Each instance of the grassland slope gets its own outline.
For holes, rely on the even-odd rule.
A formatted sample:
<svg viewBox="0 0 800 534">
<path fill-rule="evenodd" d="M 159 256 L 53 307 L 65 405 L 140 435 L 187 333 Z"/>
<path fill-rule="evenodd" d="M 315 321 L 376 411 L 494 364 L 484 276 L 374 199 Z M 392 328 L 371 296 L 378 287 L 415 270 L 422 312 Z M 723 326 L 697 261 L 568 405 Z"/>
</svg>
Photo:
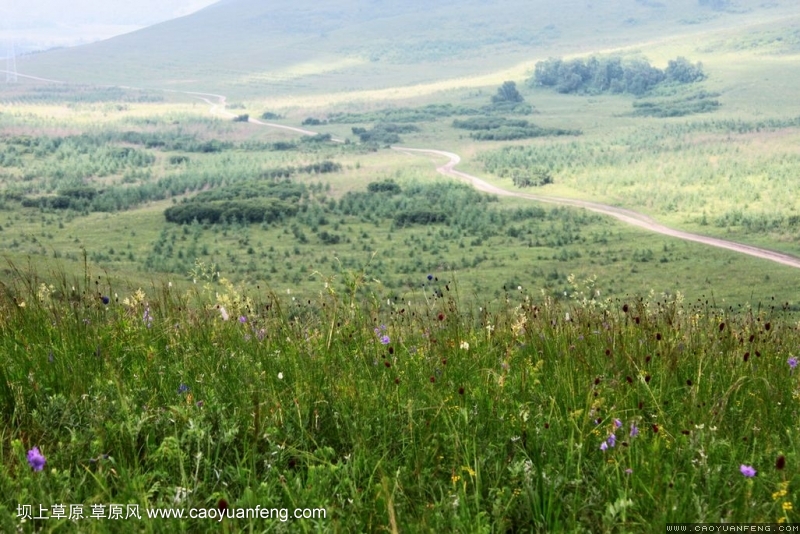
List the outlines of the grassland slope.
<svg viewBox="0 0 800 534">
<path fill-rule="evenodd" d="M 793 3 L 784 0 L 765 4 L 757 0 L 741 0 L 718 10 L 696 0 L 679 0 L 671 3 L 617 0 L 594 5 L 578 0 L 560 2 L 509 0 L 488 3 L 469 0 L 464 2 L 438 1 L 434 5 L 416 0 L 401 3 L 337 0 L 321 5 L 310 0 L 263 2 L 252 0 L 226 0 L 193 14 L 92 45 L 51 51 L 21 58 L 17 66 L 27 74 L 71 81 L 182 89 L 201 87 L 237 96 L 276 94 L 313 94 L 325 91 L 347 91 L 413 84 L 493 71 L 536 58 L 630 45 L 654 39 L 769 21 L 797 10 Z"/>
</svg>

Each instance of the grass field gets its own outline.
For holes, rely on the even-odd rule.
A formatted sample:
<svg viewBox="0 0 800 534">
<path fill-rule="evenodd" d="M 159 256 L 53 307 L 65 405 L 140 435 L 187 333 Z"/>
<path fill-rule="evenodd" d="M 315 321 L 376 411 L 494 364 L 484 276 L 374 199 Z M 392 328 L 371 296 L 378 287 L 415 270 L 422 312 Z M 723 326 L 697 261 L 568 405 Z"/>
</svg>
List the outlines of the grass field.
<svg viewBox="0 0 800 534">
<path fill-rule="evenodd" d="M 779 307 L 729 312 L 707 303 L 688 304 L 680 296 L 602 301 L 587 293 L 562 304 L 514 288 L 492 306 L 463 305 L 458 286 L 434 276 L 418 275 L 418 289 L 398 302 L 379 284 L 353 271 L 343 292 L 319 279 L 317 298 L 298 300 L 254 288 L 239 288 L 200 268 L 187 292 L 165 285 L 117 295 L 117 287 L 93 271 L 50 285 L 20 269 L 2 293 L 1 343 L 4 356 L 0 409 L 9 424 L 3 430 L 0 519 L 5 531 L 131 532 L 292 531 L 487 532 L 501 530 L 592 532 L 648 532 L 669 522 L 797 522 L 797 414 L 800 395 L 796 366 L 797 329 Z M 183 510 L 185 520 L 148 518 L 158 510 Z M 118 507 L 143 519 L 109 519 Z M 271 511 L 257 519 L 244 510 L 258 505 Z"/>
</svg>

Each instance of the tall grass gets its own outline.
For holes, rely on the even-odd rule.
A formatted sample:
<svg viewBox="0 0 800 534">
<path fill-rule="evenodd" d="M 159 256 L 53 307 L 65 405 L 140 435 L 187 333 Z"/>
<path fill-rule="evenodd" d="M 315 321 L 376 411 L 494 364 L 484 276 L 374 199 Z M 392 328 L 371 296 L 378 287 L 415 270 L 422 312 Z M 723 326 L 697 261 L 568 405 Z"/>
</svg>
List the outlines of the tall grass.
<svg viewBox="0 0 800 534">
<path fill-rule="evenodd" d="M 300 301 L 259 288 L 239 288 L 198 267 L 193 288 L 183 293 L 168 285 L 118 295 L 105 279 L 88 272 L 80 281 L 14 268 L 0 298 L 0 458 L 0 527 L 4 531 L 116 532 L 299 531 L 488 532 L 492 531 L 649 532 L 667 522 L 798 521 L 800 369 L 792 369 L 800 334 L 780 309 L 749 310 L 735 315 L 704 302 L 684 303 L 680 297 L 601 301 L 575 281 L 569 306 L 515 288 L 494 304 L 459 299 L 456 284 L 419 273 L 419 290 L 409 302 L 390 300 L 361 272 L 337 282 L 321 280 L 318 298 Z M 281 521 L 257 519 L 193 520 L 21 519 L 18 506 L 86 505 L 115 504 L 181 508 L 326 508 L 327 519 Z M 47 459 L 43 471 L 33 471 L 25 454 L 36 446 Z M 758 476 L 744 477 L 741 466 L 753 466 Z"/>
</svg>

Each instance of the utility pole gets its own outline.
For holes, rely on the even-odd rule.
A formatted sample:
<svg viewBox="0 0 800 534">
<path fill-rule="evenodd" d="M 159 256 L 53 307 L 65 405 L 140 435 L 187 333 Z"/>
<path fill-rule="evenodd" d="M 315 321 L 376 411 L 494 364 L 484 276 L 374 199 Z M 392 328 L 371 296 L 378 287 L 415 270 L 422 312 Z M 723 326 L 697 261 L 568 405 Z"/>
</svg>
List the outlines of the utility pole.
<svg viewBox="0 0 800 534">
<path fill-rule="evenodd" d="M 18 79 L 16 64 L 16 56 L 14 44 L 12 40 L 9 40 L 9 43 L 7 47 L 6 62 L 6 83 L 16 83 Z"/>
</svg>

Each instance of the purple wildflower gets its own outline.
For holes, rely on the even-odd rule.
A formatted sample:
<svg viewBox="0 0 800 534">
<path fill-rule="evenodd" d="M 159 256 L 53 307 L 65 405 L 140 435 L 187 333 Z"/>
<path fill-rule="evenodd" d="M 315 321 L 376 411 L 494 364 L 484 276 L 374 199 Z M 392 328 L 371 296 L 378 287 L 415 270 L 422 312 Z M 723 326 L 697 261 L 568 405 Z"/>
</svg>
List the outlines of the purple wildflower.
<svg viewBox="0 0 800 534">
<path fill-rule="evenodd" d="M 752 466 L 750 466 L 742 464 L 741 466 L 740 464 L 740 471 L 742 475 L 748 478 L 751 478 L 756 476 L 757 472 Z"/>
<path fill-rule="evenodd" d="M 614 419 L 614 424 L 615 428 L 618 428 L 622 427 L 622 421 L 619 419 Z"/>
<path fill-rule="evenodd" d="M 150 314 L 150 310 L 149 306 L 146 306 L 143 315 L 143 321 L 146 325 L 148 328 L 152 326 L 152 317 Z"/>
<path fill-rule="evenodd" d="M 431 281 L 433 279 L 433 275 L 432 274 L 428 274 L 427 277 L 428 281 Z"/>
<path fill-rule="evenodd" d="M 41 453 L 37 446 L 27 452 L 27 460 L 32 469 L 37 472 L 42 470 L 46 462 L 45 457 Z"/>
<path fill-rule="evenodd" d="M 189 391 L 189 387 L 185 384 L 181 383 L 178 389 L 178 393 L 181 394 L 183 394 Z"/>
<path fill-rule="evenodd" d="M 639 432 L 639 430 L 635 423 L 631 423 L 630 436 L 630 437 L 634 437 L 638 436 Z"/>
<path fill-rule="evenodd" d="M 239 322 L 243 324 L 244 324 L 248 321 L 247 320 L 246 316 L 240 316 L 239 318 Z"/>
<path fill-rule="evenodd" d="M 610 434 L 607 440 L 608 446 L 613 447 L 615 447 L 616 441 L 616 437 L 614 434 Z"/>
<path fill-rule="evenodd" d="M 110 301 L 110 299 L 109 297 L 104 295 L 104 296 L 101 297 L 101 300 L 104 305 L 108 305 Z"/>
<path fill-rule="evenodd" d="M 796 357 L 792 357 L 788 358 L 787 363 L 792 370 L 793 370 L 797 367 L 798 363 L 798 358 Z"/>
<path fill-rule="evenodd" d="M 380 338 L 380 342 L 385 345 L 387 345 L 390 343 L 390 339 L 388 335 L 384 335 Z"/>
<path fill-rule="evenodd" d="M 600 447 L 599 447 L 601 451 L 605 451 L 608 449 L 608 445 L 606 441 L 605 441 L 601 443 Z"/>
</svg>

